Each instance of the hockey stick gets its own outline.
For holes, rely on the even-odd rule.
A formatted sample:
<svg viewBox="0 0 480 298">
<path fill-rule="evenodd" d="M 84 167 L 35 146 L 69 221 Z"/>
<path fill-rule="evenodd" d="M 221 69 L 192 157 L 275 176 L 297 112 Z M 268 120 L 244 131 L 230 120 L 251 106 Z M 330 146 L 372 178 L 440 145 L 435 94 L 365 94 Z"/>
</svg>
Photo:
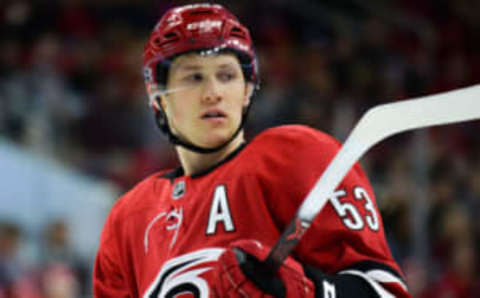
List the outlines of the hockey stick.
<svg viewBox="0 0 480 298">
<path fill-rule="evenodd" d="M 313 220 L 320 212 L 338 185 L 351 168 L 365 152 L 377 143 L 392 135 L 411 130 L 426 127 L 480 119 L 480 84 L 470 87 L 419 98 L 375 106 L 365 113 L 354 128 L 343 145 L 304 200 L 293 219 L 270 252 L 265 262 L 268 267 L 275 272 L 294 248 L 310 225 Z"/>
</svg>

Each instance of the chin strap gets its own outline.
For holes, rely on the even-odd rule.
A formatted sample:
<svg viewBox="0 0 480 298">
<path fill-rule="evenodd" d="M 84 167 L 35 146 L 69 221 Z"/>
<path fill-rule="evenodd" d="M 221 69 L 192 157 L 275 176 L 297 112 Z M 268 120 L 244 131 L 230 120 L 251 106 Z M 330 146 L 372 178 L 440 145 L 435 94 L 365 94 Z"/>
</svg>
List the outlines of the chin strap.
<svg viewBox="0 0 480 298">
<path fill-rule="evenodd" d="M 241 121 L 240 125 L 230 139 L 218 146 L 213 148 L 207 148 L 198 146 L 186 140 L 181 139 L 179 136 L 174 135 L 171 131 L 169 126 L 165 115 L 163 111 L 160 111 L 155 114 L 156 123 L 160 130 L 165 133 L 168 137 L 169 142 L 175 145 L 181 146 L 191 151 L 204 154 L 213 153 L 217 152 L 224 148 L 234 140 L 236 136 L 240 133 L 245 123 L 250 107 L 249 104 L 244 110 Z"/>
</svg>

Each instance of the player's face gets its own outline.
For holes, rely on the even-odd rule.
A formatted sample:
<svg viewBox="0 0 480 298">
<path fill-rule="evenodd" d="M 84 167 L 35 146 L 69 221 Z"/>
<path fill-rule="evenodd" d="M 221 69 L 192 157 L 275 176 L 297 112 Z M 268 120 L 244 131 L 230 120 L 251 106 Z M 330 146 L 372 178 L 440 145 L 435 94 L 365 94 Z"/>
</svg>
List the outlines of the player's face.
<svg viewBox="0 0 480 298">
<path fill-rule="evenodd" d="M 252 88 L 251 84 L 247 84 L 244 78 L 240 64 L 236 56 L 230 54 L 208 55 L 204 56 L 197 54 L 187 54 L 176 58 L 170 67 L 167 83 L 168 90 L 174 91 L 162 97 L 161 103 L 169 121 L 169 125 L 173 133 L 198 146 L 212 148 L 220 145 L 229 140 L 240 124 L 243 110 L 249 103 L 249 94 Z"/>
</svg>

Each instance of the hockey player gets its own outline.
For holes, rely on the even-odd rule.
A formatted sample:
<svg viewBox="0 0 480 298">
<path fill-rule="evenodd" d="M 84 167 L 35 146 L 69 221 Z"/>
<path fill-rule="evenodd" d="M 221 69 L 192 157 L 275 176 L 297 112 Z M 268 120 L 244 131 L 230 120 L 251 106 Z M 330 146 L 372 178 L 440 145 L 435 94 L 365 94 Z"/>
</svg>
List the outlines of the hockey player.
<svg viewBox="0 0 480 298">
<path fill-rule="evenodd" d="M 338 188 L 329 203 L 315 220 L 294 251 L 275 274 L 263 269 L 262 261 L 293 216 L 303 199 L 340 147 L 339 143 L 326 134 L 304 126 L 283 126 L 267 130 L 246 144 L 243 133 L 243 126 L 258 80 L 256 57 L 248 30 L 223 6 L 212 4 L 195 4 L 170 9 L 156 25 L 145 47 L 144 60 L 144 73 L 147 90 L 159 126 L 175 146 L 181 165 L 178 169 L 163 171 L 147 178 L 118 200 L 107 220 L 103 231 L 94 269 L 94 292 L 96 297 L 382 297 L 409 297 L 400 269 L 393 259 L 385 239 L 383 226 L 371 186 L 359 165 L 355 165 Z"/>
</svg>

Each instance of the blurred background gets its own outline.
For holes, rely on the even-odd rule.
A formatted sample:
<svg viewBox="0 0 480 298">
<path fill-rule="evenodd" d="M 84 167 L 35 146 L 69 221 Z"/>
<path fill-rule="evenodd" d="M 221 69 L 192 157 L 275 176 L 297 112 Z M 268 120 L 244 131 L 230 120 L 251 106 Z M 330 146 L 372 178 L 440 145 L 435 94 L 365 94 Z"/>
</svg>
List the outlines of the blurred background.
<svg viewBox="0 0 480 298">
<path fill-rule="evenodd" d="M 174 5 L 198 1 L 54 0 L 2 0 L 0 7 L 0 297 L 91 297 L 91 269 L 103 223 L 111 206 L 119 196 L 147 175 L 163 168 L 177 166 L 177 160 L 168 142 L 155 127 L 141 76 L 142 51 L 149 32 L 161 14 Z M 480 0 L 392 0 L 388 1 L 334 0 L 264 0 L 260 1 L 220 1 L 237 15 L 250 29 L 258 51 L 262 84 L 253 105 L 246 131 L 250 139 L 266 128 L 285 123 L 303 123 L 327 132 L 343 141 L 360 115 L 373 105 L 464 87 L 480 82 Z M 480 125 L 479 121 L 401 134 L 377 146 L 361 160 L 374 186 L 393 254 L 403 269 L 413 297 L 480 297 L 480 221 L 475 219 L 480 213 Z"/>
</svg>

